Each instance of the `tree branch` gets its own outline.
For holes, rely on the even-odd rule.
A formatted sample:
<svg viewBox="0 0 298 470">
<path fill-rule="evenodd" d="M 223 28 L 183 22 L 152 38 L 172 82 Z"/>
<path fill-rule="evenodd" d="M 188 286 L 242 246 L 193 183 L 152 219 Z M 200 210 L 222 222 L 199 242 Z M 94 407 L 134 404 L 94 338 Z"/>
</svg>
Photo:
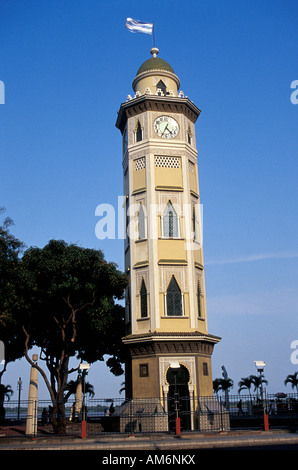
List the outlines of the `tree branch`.
<svg viewBox="0 0 298 470">
<path fill-rule="evenodd" d="M 47 377 L 43 369 L 37 364 L 32 361 L 29 356 L 28 351 L 28 345 L 30 337 L 23 324 L 22 328 L 26 337 L 25 342 L 25 349 L 24 353 L 26 359 L 32 367 L 34 367 L 39 371 L 43 378 L 49 391 L 53 404 L 55 402 L 55 398 L 54 394 Z"/>
<path fill-rule="evenodd" d="M 65 324 L 66 325 L 70 320 L 72 321 L 72 325 L 73 333 L 71 340 L 72 344 L 74 342 L 77 335 L 76 326 L 76 314 L 84 309 L 89 306 L 93 306 L 95 302 L 96 291 L 93 291 L 92 296 L 93 298 L 91 302 L 88 302 L 76 309 L 73 307 L 70 301 L 70 294 L 68 294 L 67 299 L 64 297 L 62 297 L 63 301 L 67 304 L 71 311 L 71 313 L 68 319 Z"/>
</svg>

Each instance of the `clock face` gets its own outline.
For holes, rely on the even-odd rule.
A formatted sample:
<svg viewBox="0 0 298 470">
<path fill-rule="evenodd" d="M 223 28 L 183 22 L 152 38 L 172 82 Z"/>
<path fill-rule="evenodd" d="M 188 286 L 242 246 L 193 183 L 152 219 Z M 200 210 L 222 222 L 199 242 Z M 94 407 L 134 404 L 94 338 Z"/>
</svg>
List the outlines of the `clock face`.
<svg viewBox="0 0 298 470">
<path fill-rule="evenodd" d="M 154 122 L 154 130 L 160 137 L 168 139 L 174 138 L 178 134 L 179 130 L 179 126 L 175 119 L 171 117 L 167 116 L 159 116 Z"/>
</svg>

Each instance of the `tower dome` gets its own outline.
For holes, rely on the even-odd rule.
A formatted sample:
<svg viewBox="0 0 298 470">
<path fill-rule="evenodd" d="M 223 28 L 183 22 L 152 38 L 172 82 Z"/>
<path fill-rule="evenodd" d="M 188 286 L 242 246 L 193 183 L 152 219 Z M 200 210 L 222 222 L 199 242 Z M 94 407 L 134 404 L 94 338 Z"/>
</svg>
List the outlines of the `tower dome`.
<svg viewBox="0 0 298 470">
<path fill-rule="evenodd" d="M 169 63 L 163 59 L 157 57 L 159 50 L 155 47 L 150 50 L 152 58 L 148 59 L 139 67 L 132 85 L 134 91 L 143 94 L 147 88 L 154 94 L 159 87 L 164 94 L 171 94 L 172 91 L 176 96 L 180 86 L 180 82 L 173 69 Z"/>
</svg>

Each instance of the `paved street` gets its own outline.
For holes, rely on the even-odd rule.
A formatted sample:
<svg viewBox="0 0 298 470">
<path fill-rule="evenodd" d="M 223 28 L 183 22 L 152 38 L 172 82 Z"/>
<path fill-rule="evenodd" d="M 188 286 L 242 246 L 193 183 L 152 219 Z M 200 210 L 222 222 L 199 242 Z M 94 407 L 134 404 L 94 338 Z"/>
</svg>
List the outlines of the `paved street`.
<svg viewBox="0 0 298 470">
<path fill-rule="evenodd" d="M 249 431 L 245 432 L 235 432 L 212 434 L 198 434 L 200 433 L 182 434 L 180 438 L 173 435 L 163 434 L 126 436 L 112 435 L 102 435 L 87 437 L 85 440 L 78 437 L 52 437 L 50 438 L 40 437 L 35 440 L 31 440 L 27 438 L 0 439 L 0 451 L 8 450 L 12 451 L 31 450 L 85 450 L 110 451 L 182 451 L 212 449 L 221 449 L 232 448 L 236 450 L 245 448 L 250 449 L 264 448 L 287 449 L 298 450 L 298 433 L 292 433 L 280 431 L 258 432 Z"/>
</svg>

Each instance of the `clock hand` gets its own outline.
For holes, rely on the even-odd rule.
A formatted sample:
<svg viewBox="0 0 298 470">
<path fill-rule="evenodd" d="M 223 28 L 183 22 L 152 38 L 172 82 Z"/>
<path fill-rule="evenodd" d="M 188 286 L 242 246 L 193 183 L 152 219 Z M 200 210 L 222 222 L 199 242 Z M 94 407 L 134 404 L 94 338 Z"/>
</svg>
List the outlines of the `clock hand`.
<svg viewBox="0 0 298 470">
<path fill-rule="evenodd" d="M 168 126 L 168 124 L 167 124 L 162 134 L 160 135 L 163 136 Z"/>
</svg>

